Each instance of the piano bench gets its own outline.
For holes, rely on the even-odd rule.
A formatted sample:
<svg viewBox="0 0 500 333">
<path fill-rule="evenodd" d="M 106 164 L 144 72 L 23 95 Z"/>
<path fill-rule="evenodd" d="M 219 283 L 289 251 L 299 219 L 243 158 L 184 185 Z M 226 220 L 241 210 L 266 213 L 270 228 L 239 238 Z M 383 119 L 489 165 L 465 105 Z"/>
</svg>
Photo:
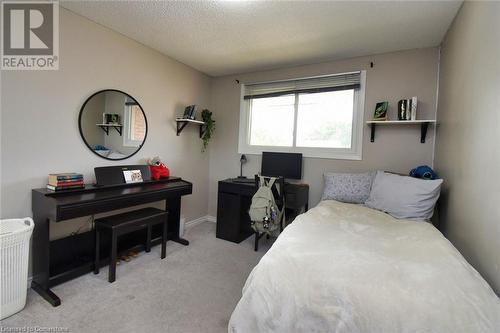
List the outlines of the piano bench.
<svg viewBox="0 0 500 333">
<path fill-rule="evenodd" d="M 106 230 L 110 232 L 111 236 L 111 249 L 108 280 L 110 283 L 115 281 L 116 277 L 116 269 L 118 242 L 118 237 L 122 235 L 142 229 L 147 229 L 147 237 L 145 247 L 145 252 L 150 252 L 151 248 L 151 241 L 152 225 L 163 223 L 162 236 L 161 259 L 165 258 L 166 254 L 167 229 L 168 223 L 168 212 L 157 208 L 148 207 L 141 209 L 111 216 L 101 218 L 95 220 L 95 251 L 94 274 L 99 274 L 100 252 L 100 235 L 101 231 Z"/>
</svg>

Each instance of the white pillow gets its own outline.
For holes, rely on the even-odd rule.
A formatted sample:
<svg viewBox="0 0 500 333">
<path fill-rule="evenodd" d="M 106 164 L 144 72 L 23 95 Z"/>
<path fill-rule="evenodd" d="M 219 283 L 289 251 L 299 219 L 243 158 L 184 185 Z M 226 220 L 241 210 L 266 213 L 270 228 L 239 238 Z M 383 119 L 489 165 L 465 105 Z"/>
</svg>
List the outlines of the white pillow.
<svg viewBox="0 0 500 333">
<path fill-rule="evenodd" d="M 336 200 L 341 202 L 350 203 L 362 204 L 368 199 L 372 183 L 374 176 L 374 172 L 369 172 L 365 173 L 356 174 L 348 173 L 324 173 L 324 187 L 322 200 Z"/>
<path fill-rule="evenodd" d="M 426 180 L 386 173 L 378 170 L 372 185 L 370 195 L 368 199 L 364 204 L 368 207 L 383 211 L 398 219 L 430 220 L 433 214 L 435 205 L 439 197 L 441 185 L 443 181 L 442 179 L 434 180 Z"/>
</svg>

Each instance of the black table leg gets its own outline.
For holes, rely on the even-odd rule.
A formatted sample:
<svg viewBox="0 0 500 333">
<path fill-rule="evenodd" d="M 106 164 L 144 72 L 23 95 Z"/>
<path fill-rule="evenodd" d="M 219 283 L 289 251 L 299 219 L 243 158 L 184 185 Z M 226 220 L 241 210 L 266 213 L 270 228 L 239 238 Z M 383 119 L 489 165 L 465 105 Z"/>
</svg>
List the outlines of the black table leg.
<svg viewBox="0 0 500 333">
<path fill-rule="evenodd" d="M 60 298 L 49 289 L 49 266 L 50 250 L 49 232 L 50 221 L 46 216 L 38 214 L 36 212 L 44 209 L 46 207 L 41 207 L 39 203 L 35 202 L 33 218 L 35 223 L 32 239 L 33 243 L 32 251 L 33 257 L 32 259 L 33 263 L 33 280 L 31 284 L 31 288 L 54 307 L 59 306 L 61 302 Z"/>
<path fill-rule="evenodd" d="M 117 240 L 117 236 L 115 232 L 113 230 L 112 234 L 111 251 L 110 262 L 109 267 L 108 280 L 110 283 L 115 281 L 116 277 L 116 271 L 117 251 L 117 245 L 118 247 Z"/>
<path fill-rule="evenodd" d="M 164 259 L 166 256 L 166 248 L 167 236 L 168 218 L 166 218 L 162 226 L 162 235 L 161 254 L 161 259 Z"/>
<path fill-rule="evenodd" d="M 95 251 L 94 270 L 94 274 L 99 274 L 99 270 L 100 252 L 100 239 L 99 230 L 97 229 L 95 229 Z"/>
<path fill-rule="evenodd" d="M 176 235 L 171 238 L 172 242 L 173 241 L 186 246 L 189 245 L 189 241 L 180 237 L 179 236 L 180 223 L 180 219 L 181 197 L 171 198 L 166 201 L 166 209 L 169 213 L 168 234 L 171 235 Z"/>
<path fill-rule="evenodd" d="M 147 228 L 147 237 L 145 249 L 145 252 L 149 253 L 151 250 L 151 237 L 152 229 L 151 225 L 148 225 Z"/>
<path fill-rule="evenodd" d="M 189 241 L 183 238 L 177 237 L 179 238 L 170 239 L 173 241 L 180 244 L 187 246 L 189 245 Z"/>
<path fill-rule="evenodd" d="M 31 286 L 33 290 L 39 294 L 41 296 L 53 306 L 56 307 L 60 305 L 61 301 L 59 297 L 48 288 L 45 288 L 35 282 L 32 282 Z"/>
</svg>

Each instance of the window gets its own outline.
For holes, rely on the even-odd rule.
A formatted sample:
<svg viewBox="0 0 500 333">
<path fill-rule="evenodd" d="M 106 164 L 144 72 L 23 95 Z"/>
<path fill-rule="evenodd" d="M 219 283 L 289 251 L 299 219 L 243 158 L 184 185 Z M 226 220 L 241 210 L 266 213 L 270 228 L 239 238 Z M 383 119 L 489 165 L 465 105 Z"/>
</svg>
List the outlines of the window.
<svg viewBox="0 0 500 333">
<path fill-rule="evenodd" d="M 125 106 L 124 121 L 124 126 L 123 145 L 127 147 L 139 147 L 143 142 L 145 136 L 146 130 L 146 124 L 144 116 L 140 106 L 134 103 L 127 102 Z"/>
<path fill-rule="evenodd" d="M 240 122 L 239 153 L 259 154 L 263 151 L 274 151 L 301 152 L 307 157 L 314 157 L 348 159 L 361 159 L 362 128 L 363 114 L 365 72 L 360 72 L 350 73 L 289 81 L 283 81 L 244 85 L 242 89 L 242 96 Z"/>
<path fill-rule="evenodd" d="M 295 112 L 295 96 L 287 96 L 273 97 L 251 100 L 251 106 L 250 129 L 250 145 L 257 146 L 293 146 L 293 131 Z"/>
</svg>

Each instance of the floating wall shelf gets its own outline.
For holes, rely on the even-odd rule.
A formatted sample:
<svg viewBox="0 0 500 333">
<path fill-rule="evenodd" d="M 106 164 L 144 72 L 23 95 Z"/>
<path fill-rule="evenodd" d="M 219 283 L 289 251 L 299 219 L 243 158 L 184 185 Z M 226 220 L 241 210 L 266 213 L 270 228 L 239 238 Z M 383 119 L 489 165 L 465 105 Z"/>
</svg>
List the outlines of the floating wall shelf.
<svg viewBox="0 0 500 333">
<path fill-rule="evenodd" d="M 365 122 L 371 127 L 371 137 L 370 141 L 373 142 L 375 141 L 375 130 L 377 125 L 391 126 L 404 125 L 421 125 L 421 143 L 425 143 L 426 136 L 429 123 L 430 124 L 435 124 L 437 120 L 400 120 L 402 121 L 396 120 L 392 120 L 382 121 L 373 120 Z"/>
<path fill-rule="evenodd" d="M 196 124 L 199 126 L 199 134 L 200 138 L 202 137 L 205 130 L 205 127 L 206 123 L 202 121 L 196 120 L 178 118 L 176 119 L 177 129 L 177 135 L 178 137 L 183 130 L 189 123 Z"/>
<path fill-rule="evenodd" d="M 109 129 L 110 127 L 115 128 L 115 129 L 119 134 L 121 137 L 122 133 L 122 125 L 118 124 L 96 124 L 96 126 L 98 126 L 107 134 L 105 135 L 109 135 Z"/>
</svg>

